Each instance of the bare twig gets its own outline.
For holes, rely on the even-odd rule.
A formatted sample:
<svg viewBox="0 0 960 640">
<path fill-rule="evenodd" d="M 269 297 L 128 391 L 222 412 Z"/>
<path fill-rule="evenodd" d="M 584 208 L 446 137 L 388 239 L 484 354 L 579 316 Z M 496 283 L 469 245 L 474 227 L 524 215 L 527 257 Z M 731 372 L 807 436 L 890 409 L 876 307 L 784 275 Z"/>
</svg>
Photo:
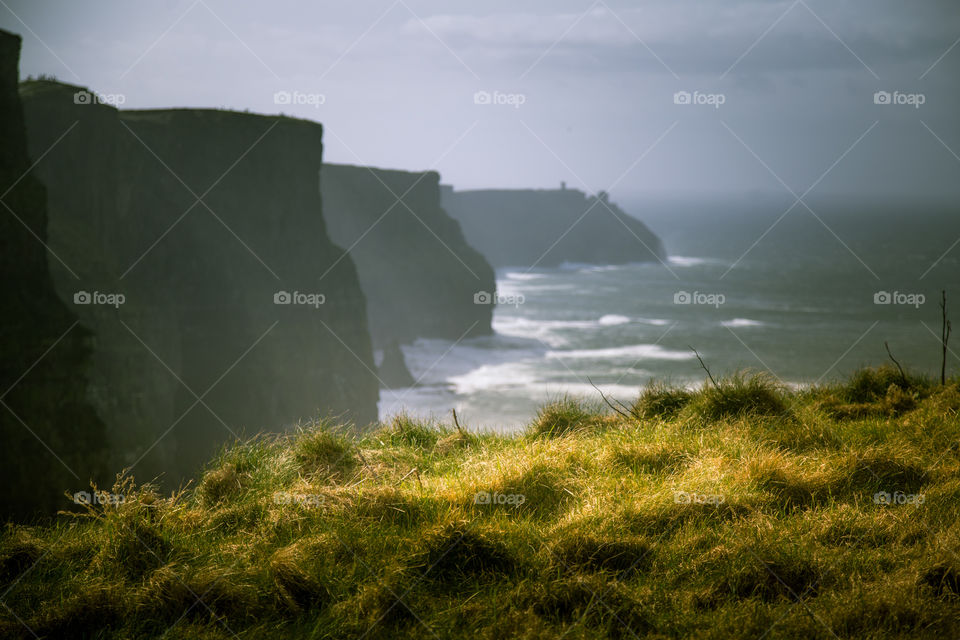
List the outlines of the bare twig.
<svg viewBox="0 0 960 640">
<path fill-rule="evenodd" d="M 945 290 L 941 290 L 941 294 L 942 326 L 941 332 L 942 352 L 941 375 L 941 385 L 945 385 L 946 381 L 946 363 L 948 348 L 948 343 L 952 327 L 947 315 L 946 296 Z"/>
<path fill-rule="evenodd" d="M 607 397 L 592 381 L 588 376 L 588 380 L 591 385 L 600 395 L 603 400 L 610 408 L 623 417 L 627 419 L 640 419 L 630 409 L 618 401 L 617 402 L 622 409 L 614 405 Z"/>
<path fill-rule="evenodd" d="M 886 340 L 884 344 L 888 355 L 891 360 L 896 366 L 900 374 L 901 380 L 903 384 L 905 390 L 909 385 L 907 377 L 903 369 L 898 361 L 894 358 Z"/>
<path fill-rule="evenodd" d="M 697 358 L 701 366 L 705 371 L 708 375 L 709 379 L 715 388 L 719 389 L 719 386 L 701 357 L 697 350 L 691 346 L 688 345 L 693 352 Z"/>
<path fill-rule="evenodd" d="M 458 421 L 456 410 L 452 408 L 453 421 L 455 426 L 459 432 L 464 438 L 468 437 L 466 433 L 462 428 Z"/>
</svg>

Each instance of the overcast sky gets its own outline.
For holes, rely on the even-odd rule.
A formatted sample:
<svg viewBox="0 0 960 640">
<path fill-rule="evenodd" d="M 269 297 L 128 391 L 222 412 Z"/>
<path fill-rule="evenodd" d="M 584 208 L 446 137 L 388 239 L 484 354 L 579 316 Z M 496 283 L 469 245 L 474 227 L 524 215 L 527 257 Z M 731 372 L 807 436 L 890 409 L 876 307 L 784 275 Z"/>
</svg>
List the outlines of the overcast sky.
<svg viewBox="0 0 960 640">
<path fill-rule="evenodd" d="M 766 191 L 824 196 L 833 193 L 960 196 L 960 4 L 955 0 L 799 0 L 509 1 L 467 2 L 403 0 L 239 2 L 235 0 L 0 0 L 0 27 L 24 36 L 21 76 L 45 74 L 107 94 L 123 95 L 125 108 L 222 107 L 266 113 L 284 112 L 324 123 L 327 161 L 417 170 L 435 168 L 456 187 L 554 187 L 561 181 L 592 192 L 606 188 L 622 199 L 644 194 Z M 880 90 L 905 104 L 874 104 Z"/>
</svg>

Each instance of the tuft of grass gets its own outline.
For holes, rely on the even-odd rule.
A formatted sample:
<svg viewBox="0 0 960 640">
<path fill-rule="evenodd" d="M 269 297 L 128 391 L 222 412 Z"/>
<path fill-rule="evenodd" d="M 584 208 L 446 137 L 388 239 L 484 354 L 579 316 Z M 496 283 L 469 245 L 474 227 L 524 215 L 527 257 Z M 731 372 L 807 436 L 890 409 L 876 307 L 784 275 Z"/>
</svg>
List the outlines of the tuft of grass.
<svg viewBox="0 0 960 640">
<path fill-rule="evenodd" d="M 536 518 L 548 517 L 563 508 L 574 495 L 565 485 L 563 475 L 553 466 L 540 462 L 533 462 L 529 467 L 516 470 L 482 487 L 482 493 L 488 493 L 491 497 L 491 504 L 477 503 L 475 493 L 470 495 L 467 506 L 477 513 L 494 512 L 523 515 Z M 495 496 L 503 496 L 514 499 L 495 502 Z"/>
<path fill-rule="evenodd" d="M 736 557 L 723 586 L 723 592 L 728 593 L 736 599 L 756 598 L 768 602 L 778 599 L 789 601 L 796 601 L 816 594 L 822 578 L 816 566 L 808 560 L 803 558 L 784 559 L 776 557 L 770 558 L 745 554 Z"/>
<path fill-rule="evenodd" d="M 947 558 L 937 562 L 922 572 L 919 580 L 920 586 L 925 586 L 930 588 L 938 599 L 960 600 L 960 565 L 955 558 Z"/>
<path fill-rule="evenodd" d="M 561 538 L 550 550 L 550 557 L 555 560 L 561 572 L 608 572 L 622 579 L 649 567 L 652 561 L 652 547 L 644 540 L 633 537 L 622 539 L 600 539 L 580 534 L 573 534 Z"/>
<path fill-rule="evenodd" d="M 0 584 L 12 583 L 19 576 L 37 563 L 44 554 L 44 550 L 40 543 L 26 527 L 9 523 L 3 537 L 0 541 Z"/>
<path fill-rule="evenodd" d="M 637 400 L 631 408 L 633 414 L 645 418 L 657 418 L 667 420 L 673 419 L 694 399 L 694 394 L 687 389 L 658 382 L 645 387 Z"/>
<path fill-rule="evenodd" d="M 379 576 L 362 584 L 354 596 L 344 600 L 335 607 L 334 615 L 341 620 L 341 629 L 352 636 L 360 637 L 365 635 L 369 637 L 386 638 L 395 637 L 399 634 L 408 637 L 417 637 L 418 616 L 411 607 L 410 578 L 401 572 L 393 571 L 384 576 Z M 398 596 L 405 594 L 403 598 Z"/>
<path fill-rule="evenodd" d="M 902 491 L 906 493 L 919 493 L 929 478 L 923 465 L 916 461 L 911 460 L 901 453 L 874 448 L 869 448 L 861 452 L 848 457 L 840 463 L 845 477 L 844 485 L 852 491 L 870 494 L 876 491 Z"/>
<path fill-rule="evenodd" d="M 259 593 L 249 577 L 228 566 L 203 566 L 195 567 L 173 564 L 159 568 L 150 575 L 139 595 L 137 607 L 141 615 L 154 617 L 169 624 L 182 617 L 193 618 L 223 617 L 236 620 L 243 620 L 257 610 Z"/>
<path fill-rule="evenodd" d="M 300 472 L 309 476 L 317 476 L 336 481 L 344 480 L 353 472 L 358 463 L 355 448 L 344 436 L 336 434 L 327 424 L 322 423 L 300 430 L 295 437 L 294 454 Z"/>
<path fill-rule="evenodd" d="M 918 407 L 922 400 L 934 393 L 934 384 L 929 378 L 917 375 L 903 374 L 893 365 L 883 365 L 879 367 L 867 367 L 859 369 L 844 383 L 828 388 L 816 390 L 814 394 L 820 396 L 819 408 L 838 420 L 854 420 L 880 416 L 898 416 L 913 410 Z"/>
<path fill-rule="evenodd" d="M 94 560 L 94 564 L 108 571 L 119 570 L 132 579 L 139 579 L 148 572 L 161 566 L 170 555 L 171 546 L 164 537 L 162 531 L 155 525 L 137 520 L 121 520 L 117 519 L 104 525 L 105 540 Z"/>
<path fill-rule="evenodd" d="M 902 376 L 897 368 L 888 364 L 877 367 L 864 367 L 854 372 L 846 382 L 837 388 L 838 395 L 847 402 L 854 403 L 867 403 L 876 402 L 886 396 L 891 386 L 895 386 L 906 392 L 918 391 L 926 394 L 932 386 L 931 380 L 918 376 Z"/>
<path fill-rule="evenodd" d="M 457 588 L 463 580 L 502 579 L 516 572 L 519 565 L 505 544 L 490 534 L 474 530 L 462 524 L 451 524 L 426 536 L 422 544 L 422 550 L 415 557 L 411 564 L 425 579 L 436 581 L 448 588 Z"/>
<path fill-rule="evenodd" d="M 201 480 L 199 490 L 203 500 L 209 504 L 215 504 L 223 501 L 237 494 L 242 489 L 241 477 L 233 463 L 227 463 L 220 467 L 211 469 L 204 474 Z"/>
<path fill-rule="evenodd" d="M 296 543 L 276 551 L 271 557 L 269 563 L 269 571 L 275 585 L 278 604 L 295 614 L 300 614 L 313 608 L 320 608 L 329 602 L 330 594 L 326 587 L 309 570 L 310 566 L 315 563 L 315 559 L 310 557 L 310 553 L 318 550 Z"/>
<path fill-rule="evenodd" d="M 760 416 L 777 417 L 784 416 L 788 410 L 783 391 L 769 375 L 761 373 L 751 375 L 739 373 L 728 378 L 721 379 L 716 386 L 707 384 L 695 396 L 689 406 L 696 415 L 707 420 L 718 420 L 748 416 Z"/>
<path fill-rule="evenodd" d="M 116 584 L 102 581 L 94 581 L 81 590 L 66 597 L 58 607 L 49 610 L 42 614 L 36 626 L 36 633 L 42 637 L 71 638 L 93 637 L 97 633 L 114 632 L 121 627 L 124 617 L 127 613 L 125 605 L 126 598 Z"/>
<path fill-rule="evenodd" d="M 539 409 L 535 419 L 528 429 L 528 433 L 534 437 L 559 437 L 590 429 L 598 425 L 599 416 L 587 408 L 582 401 L 570 396 L 565 396 Z"/>
<path fill-rule="evenodd" d="M 593 636 L 616 638 L 638 637 L 646 634 L 652 627 L 647 607 L 626 588 L 615 582 L 611 584 L 596 576 L 576 576 L 534 586 L 530 609 L 536 615 L 569 628 L 581 625 L 587 628 Z"/>
<path fill-rule="evenodd" d="M 436 425 L 409 416 L 405 414 L 401 414 L 394 417 L 392 421 L 375 433 L 376 438 L 395 446 L 405 446 L 420 450 L 430 450 L 437 446 L 439 440 L 446 434 Z"/>
</svg>

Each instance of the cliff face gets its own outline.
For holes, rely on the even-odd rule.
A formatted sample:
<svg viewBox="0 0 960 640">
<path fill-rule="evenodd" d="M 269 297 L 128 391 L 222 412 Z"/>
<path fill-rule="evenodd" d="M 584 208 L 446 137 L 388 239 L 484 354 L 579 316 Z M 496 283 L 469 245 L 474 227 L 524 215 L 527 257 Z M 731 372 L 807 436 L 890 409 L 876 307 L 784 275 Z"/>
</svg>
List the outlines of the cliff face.
<svg viewBox="0 0 960 640">
<path fill-rule="evenodd" d="M 331 238 L 355 259 L 362 286 L 367 297 L 371 331 L 375 345 L 386 346 L 394 341 L 406 343 L 420 337 L 455 339 L 491 333 L 492 305 L 474 303 L 474 295 L 481 291 L 493 292 L 495 285 L 494 271 L 481 254 L 467 243 L 458 223 L 440 206 L 439 175 L 435 172 L 418 173 L 342 165 L 326 164 L 320 173 L 325 215 Z"/>
<path fill-rule="evenodd" d="M 617 205 L 574 189 L 548 190 L 494 190 L 456 191 L 445 185 L 442 189 L 442 206 L 462 225 L 465 236 L 494 266 L 555 266 L 565 262 L 604 264 L 617 264 L 652 261 L 667 258 L 659 238 L 641 222 L 625 213 Z"/>
<path fill-rule="evenodd" d="M 55 261 L 50 263 L 60 299 L 71 302 L 76 291 L 123 294 L 123 305 L 77 304 L 74 309 L 95 335 L 92 398 L 124 460 L 141 479 L 162 471 L 175 478 L 190 471 L 209 455 L 211 448 L 242 432 L 255 433 L 319 415 L 334 415 L 364 425 L 376 419 L 377 388 L 364 299 L 352 259 L 330 241 L 325 228 L 316 178 L 322 161 L 322 126 L 306 121 L 211 110 L 119 111 L 104 105 L 74 103 L 75 87 L 52 83 L 26 83 L 22 88 L 31 148 L 40 153 L 69 130 L 36 168 L 50 189 L 50 247 L 79 277 L 75 278 Z"/>
<path fill-rule="evenodd" d="M 103 481 L 105 429 L 87 400 L 86 379 L 89 351 L 86 341 L 90 334 L 76 324 L 76 317 L 58 297 L 47 265 L 47 214 L 45 189 L 31 171 L 30 155 L 38 157 L 36 149 L 28 156 L 26 132 L 18 90 L 19 37 L 0 30 L 0 217 L 0 293 L 4 308 L 0 320 L 0 444 L 0 518 L 21 517 L 67 507 L 63 492 L 89 489 L 89 480 Z"/>
</svg>

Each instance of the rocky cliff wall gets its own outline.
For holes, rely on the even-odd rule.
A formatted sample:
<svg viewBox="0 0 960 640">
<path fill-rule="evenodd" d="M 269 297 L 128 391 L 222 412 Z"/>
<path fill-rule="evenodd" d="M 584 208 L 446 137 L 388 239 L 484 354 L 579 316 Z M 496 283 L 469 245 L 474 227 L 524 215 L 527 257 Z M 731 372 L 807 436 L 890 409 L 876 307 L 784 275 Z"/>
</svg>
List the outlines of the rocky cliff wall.
<svg viewBox="0 0 960 640">
<path fill-rule="evenodd" d="M 321 181 L 326 218 L 331 238 L 355 259 L 362 286 L 367 296 L 371 329 L 375 345 L 383 347 L 394 341 L 408 343 L 419 337 L 456 339 L 491 333 L 492 305 L 475 303 L 474 296 L 480 291 L 492 292 L 496 286 L 493 269 L 480 253 L 467 242 L 458 222 L 450 217 L 440 204 L 439 175 L 435 172 L 410 172 L 344 165 L 328 164 L 323 167 Z"/>
<path fill-rule="evenodd" d="M 663 260 L 666 254 L 660 239 L 641 222 L 607 200 L 606 195 L 590 196 L 576 189 L 542 190 L 491 190 L 459 191 L 445 185 L 442 190 L 442 206 L 461 224 L 466 238 L 496 267 L 556 266 L 564 262 L 596 264 L 617 264 Z"/>
<path fill-rule="evenodd" d="M 364 425 L 376 419 L 377 386 L 364 299 L 353 260 L 328 238 L 316 178 L 322 162 L 322 126 L 308 121 L 214 110 L 121 111 L 75 97 L 81 88 L 41 81 L 22 85 L 31 149 L 38 153 L 57 142 L 36 168 L 50 190 L 50 246 L 71 269 L 50 260 L 59 298 L 72 304 L 78 290 L 93 295 L 92 304 L 71 305 L 95 336 L 91 396 L 126 464 L 136 462 L 135 475 L 179 477 L 207 458 L 214 446 L 244 432 L 275 431 L 296 421 L 329 415 Z M 93 293 L 124 296 L 122 305 L 99 304 Z"/>
<path fill-rule="evenodd" d="M 48 221 L 45 189 L 31 169 L 31 158 L 39 157 L 35 150 L 28 153 L 27 136 L 18 90 L 18 71 L 21 40 L 16 35 L 0 30 L 0 209 L 0 298 L 4 302 L 0 322 L 0 484 L 0 518 L 21 519 L 69 507 L 63 493 L 89 489 L 90 480 L 104 482 L 106 430 L 88 401 L 89 333 L 77 323 L 77 315 L 58 297 L 47 263 Z"/>
</svg>

